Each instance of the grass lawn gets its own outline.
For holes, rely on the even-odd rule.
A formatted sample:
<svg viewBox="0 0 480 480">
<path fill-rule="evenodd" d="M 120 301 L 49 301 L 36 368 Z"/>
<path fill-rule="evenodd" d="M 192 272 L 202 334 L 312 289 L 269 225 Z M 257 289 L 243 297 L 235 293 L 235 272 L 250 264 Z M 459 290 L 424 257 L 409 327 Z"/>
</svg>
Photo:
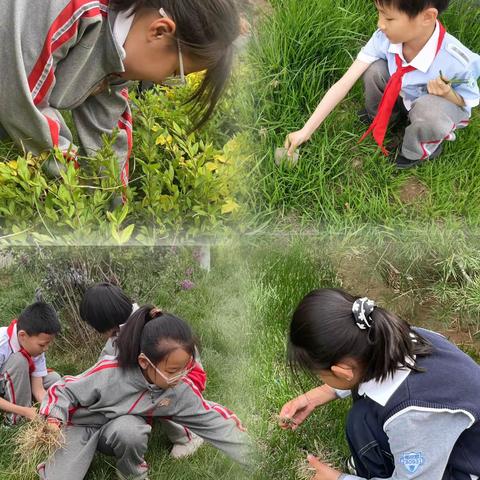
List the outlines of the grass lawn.
<svg viewBox="0 0 480 480">
<path fill-rule="evenodd" d="M 193 249 L 164 250 L 118 249 L 114 251 L 74 250 L 22 249 L 16 257 L 14 265 L 0 271 L 0 325 L 6 325 L 31 301 L 35 288 L 41 285 L 47 298 L 53 301 L 60 313 L 64 334 L 48 352 L 49 365 L 62 373 L 79 373 L 93 364 L 103 342 L 97 335 L 82 331 L 75 308 L 78 290 L 84 283 L 120 277 L 123 287 L 139 302 L 151 302 L 187 320 L 200 340 L 202 361 L 209 376 L 205 398 L 222 403 L 229 407 L 249 426 L 247 414 L 251 410 L 244 379 L 246 356 L 244 345 L 247 334 L 240 321 L 244 314 L 243 300 L 247 289 L 245 268 L 229 255 L 214 256 L 212 272 L 208 273 L 200 269 L 192 256 Z M 171 478 L 223 479 L 246 478 L 243 470 L 211 446 L 203 446 L 197 454 L 187 461 L 174 461 L 169 458 L 170 443 L 157 427 L 150 440 L 150 447 L 146 459 L 151 467 L 150 479 Z M 12 430 L 0 429 L 0 480 L 26 480 L 37 477 L 32 473 L 20 472 L 13 456 Z M 86 480 L 116 479 L 111 457 L 97 456 Z M 185 279 L 191 280 L 195 286 L 187 291 L 178 285 Z M 73 276 L 67 272 L 77 272 Z"/>
<path fill-rule="evenodd" d="M 357 111 L 363 108 L 363 95 L 360 81 L 343 102 L 330 115 L 308 143 L 301 147 L 297 166 L 276 165 L 273 158 L 275 147 L 282 146 L 288 133 L 301 128 L 330 86 L 341 77 L 376 28 L 376 10 L 373 1 L 349 0 L 304 0 L 272 0 L 264 21 L 257 28 L 250 47 L 248 63 L 252 73 L 251 86 L 252 117 L 251 126 L 253 144 L 257 145 L 258 187 L 254 208 L 255 212 L 263 212 L 271 227 L 285 229 L 324 224 L 350 227 L 365 223 L 382 224 L 392 227 L 414 222 L 429 223 L 455 219 L 470 226 L 478 226 L 480 217 L 479 186 L 480 167 L 479 110 L 475 108 L 469 127 L 458 132 L 457 142 L 447 142 L 441 157 L 418 168 L 401 172 L 396 171 L 371 139 L 358 144 L 358 140 L 366 128 L 357 118 Z M 480 52 L 480 10 L 475 0 L 451 0 L 449 10 L 440 16 L 447 30 L 474 52 Z"/>
<path fill-rule="evenodd" d="M 410 240 L 418 242 L 418 249 L 409 248 L 409 243 L 393 237 L 374 244 L 370 237 L 337 237 L 291 239 L 282 238 L 273 243 L 271 238 L 259 243 L 251 258 L 252 285 L 250 302 L 254 307 L 254 323 L 261 334 L 253 339 L 250 378 L 257 395 L 258 422 L 254 423 L 255 433 L 259 439 L 260 461 L 260 478 L 279 478 L 286 479 L 311 478 L 311 473 L 306 468 L 306 453 L 314 453 L 344 472 L 348 449 L 344 435 L 344 424 L 351 400 L 337 401 L 319 409 L 308 418 L 296 432 L 280 430 L 276 425 L 276 417 L 284 403 L 319 384 L 316 380 L 309 378 L 295 378 L 286 366 L 286 343 L 291 314 L 303 296 L 313 289 L 323 287 L 340 287 L 360 295 L 367 295 L 383 306 L 396 312 L 413 324 L 441 332 L 476 359 L 480 361 L 480 319 L 477 311 L 461 309 L 462 296 L 454 296 L 453 291 L 458 291 L 463 280 L 453 278 L 446 267 L 453 253 L 442 249 L 451 239 L 443 238 L 444 244 L 427 247 L 426 237 L 421 245 L 419 236 Z M 477 263 L 480 259 L 478 254 L 464 265 L 475 280 L 479 279 L 480 270 Z M 451 290 L 449 301 L 443 301 L 438 292 Z M 465 244 L 459 239 L 458 256 L 463 245 L 464 260 L 466 256 Z"/>
<path fill-rule="evenodd" d="M 35 288 L 40 287 L 60 313 L 65 332 L 48 354 L 49 364 L 62 373 L 79 373 L 94 363 L 103 341 L 83 327 L 76 311 L 79 291 L 92 281 L 119 280 L 126 291 L 139 302 L 150 301 L 188 320 L 200 338 L 202 359 L 209 376 L 206 398 L 223 403 L 233 409 L 245 423 L 258 446 L 257 469 L 246 473 L 211 447 L 202 447 L 199 453 L 187 461 L 173 461 L 168 458 L 169 442 L 158 428 L 152 436 L 147 460 L 151 466 L 150 478 L 221 479 L 287 479 L 304 478 L 306 452 L 317 454 L 343 469 L 348 453 L 343 431 L 350 400 L 336 402 L 315 412 L 296 433 L 281 431 L 276 424 L 276 416 L 285 402 L 316 385 L 317 381 L 308 377 L 294 378 L 286 366 L 286 340 L 291 314 L 302 297 L 312 289 L 336 286 L 375 299 L 379 304 L 395 311 L 413 324 L 440 331 L 479 361 L 480 357 L 480 242 L 478 237 L 455 231 L 417 229 L 414 233 L 380 235 L 373 231 L 311 237 L 284 236 L 247 238 L 240 244 L 226 243 L 211 248 L 211 270 L 208 274 L 197 265 L 198 252 L 193 248 L 157 248 L 85 249 L 36 248 L 14 250 L 14 265 L 0 269 L 0 321 L 4 326 L 31 300 Z M 16 480 L 35 478 L 20 474 L 14 460 L 11 430 L 0 430 L 0 478 Z M 114 479 L 114 470 L 110 458 L 98 455 L 87 480 Z M 193 289 L 184 289 L 185 280 L 193 282 Z"/>
</svg>

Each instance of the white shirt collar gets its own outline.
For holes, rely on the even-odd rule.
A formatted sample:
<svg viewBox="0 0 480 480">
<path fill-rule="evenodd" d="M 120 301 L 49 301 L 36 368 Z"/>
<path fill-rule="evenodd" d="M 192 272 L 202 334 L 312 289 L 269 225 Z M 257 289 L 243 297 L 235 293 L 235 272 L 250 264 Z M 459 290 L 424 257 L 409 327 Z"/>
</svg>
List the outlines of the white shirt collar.
<svg viewBox="0 0 480 480">
<path fill-rule="evenodd" d="M 424 73 L 426 73 L 434 61 L 437 52 L 437 48 L 440 32 L 440 26 L 437 20 L 435 29 L 431 37 L 420 51 L 410 63 L 407 62 L 403 56 L 403 43 L 391 44 L 387 50 L 391 53 L 398 54 L 402 60 L 403 67 L 409 65 L 414 67 Z"/>
<path fill-rule="evenodd" d="M 384 407 L 390 398 L 405 380 L 411 372 L 411 369 L 407 368 L 400 368 L 391 376 L 390 376 L 385 380 L 380 382 L 373 380 L 360 384 L 358 391 L 359 396 L 365 395 Z M 413 365 L 413 361 L 411 359 L 407 359 L 408 364 Z"/>
<path fill-rule="evenodd" d="M 128 10 L 119 12 L 115 19 L 113 27 L 113 35 L 116 42 L 118 46 L 122 56 L 122 60 L 126 58 L 126 53 L 123 47 L 127 37 L 132 25 L 135 15 L 131 14 L 132 8 L 128 9 Z"/>
</svg>

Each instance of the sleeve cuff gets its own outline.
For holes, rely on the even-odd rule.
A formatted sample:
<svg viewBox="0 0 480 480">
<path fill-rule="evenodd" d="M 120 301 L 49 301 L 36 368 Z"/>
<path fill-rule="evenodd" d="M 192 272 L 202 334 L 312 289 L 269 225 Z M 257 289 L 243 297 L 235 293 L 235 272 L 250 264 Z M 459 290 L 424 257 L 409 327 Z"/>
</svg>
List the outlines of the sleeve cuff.
<svg viewBox="0 0 480 480">
<path fill-rule="evenodd" d="M 357 59 L 365 63 L 370 64 L 380 59 L 366 54 L 362 51 L 360 51 L 357 56 Z"/>
<path fill-rule="evenodd" d="M 463 97 L 462 97 L 466 106 L 470 108 L 472 108 L 477 106 L 480 104 L 480 100 L 479 98 L 473 99 L 467 99 Z"/>
<path fill-rule="evenodd" d="M 54 418 L 58 420 L 62 423 L 66 423 L 67 422 L 67 418 L 65 416 L 63 411 L 59 408 L 55 406 L 54 406 L 46 417 L 49 418 Z"/>
<path fill-rule="evenodd" d="M 343 399 L 348 397 L 351 396 L 351 391 L 349 390 L 344 390 L 334 389 L 335 392 L 338 398 Z"/>
<path fill-rule="evenodd" d="M 42 371 L 35 371 L 30 375 L 33 377 L 44 377 L 48 375 L 47 369 Z"/>
</svg>

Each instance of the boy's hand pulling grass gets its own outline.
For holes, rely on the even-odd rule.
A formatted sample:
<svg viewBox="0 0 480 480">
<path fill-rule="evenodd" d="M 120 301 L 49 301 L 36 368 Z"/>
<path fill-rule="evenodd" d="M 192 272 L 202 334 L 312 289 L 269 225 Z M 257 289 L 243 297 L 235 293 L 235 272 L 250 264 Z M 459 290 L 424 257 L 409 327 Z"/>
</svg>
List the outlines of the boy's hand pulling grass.
<svg viewBox="0 0 480 480">
<path fill-rule="evenodd" d="M 29 420 L 33 420 L 37 417 L 38 413 L 37 409 L 34 407 L 25 407 L 24 416 L 26 418 Z"/>
<path fill-rule="evenodd" d="M 311 138 L 311 134 L 303 129 L 296 131 L 291 133 L 286 136 L 284 147 L 288 150 L 287 155 L 291 157 L 294 153 L 297 147 L 306 142 Z"/>
<path fill-rule="evenodd" d="M 328 465 L 321 462 L 313 455 L 309 454 L 307 457 L 309 464 L 314 468 L 316 472 L 314 476 L 311 480 L 337 480 L 343 473 L 333 468 Z"/>
</svg>

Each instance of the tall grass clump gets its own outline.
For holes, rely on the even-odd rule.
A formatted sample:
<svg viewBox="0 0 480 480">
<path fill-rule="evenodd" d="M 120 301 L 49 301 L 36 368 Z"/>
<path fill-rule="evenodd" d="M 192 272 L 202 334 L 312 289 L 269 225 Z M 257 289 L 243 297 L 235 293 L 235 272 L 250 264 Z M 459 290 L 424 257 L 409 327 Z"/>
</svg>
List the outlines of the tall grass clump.
<svg viewBox="0 0 480 480">
<path fill-rule="evenodd" d="M 306 243 L 279 241 L 258 246 L 249 258 L 252 275 L 249 303 L 253 305 L 253 315 L 251 320 L 257 333 L 251 342 L 251 359 L 247 377 L 255 392 L 257 419 L 252 430 L 259 442 L 259 467 L 258 478 L 278 478 L 293 480 L 305 473 L 305 459 L 308 452 L 320 455 L 341 467 L 346 454 L 346 446 L 343 436 L 343 419 L 349 401 L 320 408 L 295 432 L 281 430 L 278 426 L 278 413 L 285 402 L 321 383 L 307 376 L 295 379 L 286 364 L 286 344 L 291 315 L 302 297 L 312 289 L 324 286 L 338 285 L 339 280 L 328 259 L 312 255 Z"/>
<path fill-rule="evenodd" d="M 256 211 L 263 212 L 274 228 L 285 219 L 294 218 L 309 225 L 333 224 L 338 227 L 352 227 L 365 222 L 393 226 L 403 223 L 438 221 L 447 217 L 460 218 L 468 225 L 479 226 L 480 209 L 478 184 L 475 180 L 480 173 L 480 143 L 478 139 L 479 114 L 475 108 L 470 126 L 459 132 L 457 142 L 447 142 L 441 157 L 418 168 L 401 172 L 395 170 L 392 162 L 385 158 L 371 140 L 358 144 L 359 137 L 367 128 L 357 119 L 357 112 L 363 108 L 363 96 L 360 81 L 348 96 L 328 117 L 313 136 L 300 150 L 300 159 L 296 166 L 276 165 L 273 156 L 275 147 L 282 146 L 287 134 L 302 127 L 328 89 L 340 78 L 376 29 L 377 17 L 374 1 L 294 0 L 273 0 L 271 9 L 256 29 L 249 50 L 249 64 L 254 73 L 250 93 L 255 98 L 251 124 L 259 170 L 259 193 L 255 207 Z M 477 2 L 470 0 L 452 0 L 449 8 L 441 18 L 447 29 L 472 51 L 480 52 L 480 10 Z M 390 130 L 387 141 L 401 141 L 402 129 Z M 404 195 L 413 185 L 414 195 L 410 198 Z"/>
</svg>

